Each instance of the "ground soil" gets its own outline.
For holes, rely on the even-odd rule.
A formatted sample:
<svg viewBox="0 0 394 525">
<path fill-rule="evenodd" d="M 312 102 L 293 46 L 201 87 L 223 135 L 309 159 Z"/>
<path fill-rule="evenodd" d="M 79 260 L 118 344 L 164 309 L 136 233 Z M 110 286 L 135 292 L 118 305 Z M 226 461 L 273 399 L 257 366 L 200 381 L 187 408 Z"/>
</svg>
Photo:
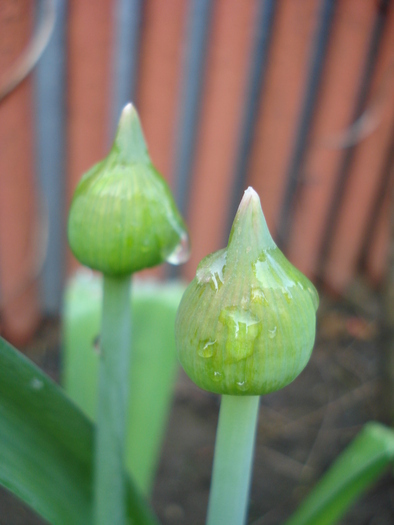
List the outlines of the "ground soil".
<svg viewBox="0 0 394 525">
<path fill-rule="evenodd" d="M 248 523 L 255 525 L 276 525 L 283 523 L 333 460 L 362 428 L 367 421 L 385 419 L 381 377 L 382 353 L 377 309 L 371 308 L 365 309 L 353 304 L 325 300 L 320 310 L 317 341 L 311 361 L 299 378 L 283 390 L 263 397 L 261 402 Z M 202 391 L 193 385 L 181 372 L 176 386 L 174 400 L 154 488 L 152 503 L 163 525 L 200 525 L 204 523 L 208 496 L 219 405 L 219 397 Z M 394 523 L 394 483 L 392 474 L 388 471 L 353 507 L 342 521 L 342 525 L 389 525 Z M 46 321 L 32 343 L 25 349 L 26 353 L 56 379 L 58 378 L 60 345 L 58 322 Z M 42 521 L 11 495 L 0 490 L 0 525 L 40 525 Z"/>
</svg>

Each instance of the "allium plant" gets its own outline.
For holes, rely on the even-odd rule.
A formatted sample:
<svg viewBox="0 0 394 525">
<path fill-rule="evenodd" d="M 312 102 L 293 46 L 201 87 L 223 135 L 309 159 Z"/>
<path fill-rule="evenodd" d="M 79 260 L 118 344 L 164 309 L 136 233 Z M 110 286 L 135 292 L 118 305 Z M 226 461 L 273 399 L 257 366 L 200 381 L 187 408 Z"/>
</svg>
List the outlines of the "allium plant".
<svg viewBox="0 0 394 525">
<path fill-rule="evenodd" d="M 177 210 L 167 184 L 151 163 L 137 114 L 133 106 L 129 103 L 122 112 L 116 137 L 109 155 L 86 173 L 76 188 L 69 215 L 68 232 L 70 246 L 77 259 L 85 265 L 103 273 L 103 302 L 100 353 L 99 388 L 95 445 L 95 471 L 94 482 L 95 524 L 100 525 L 124 525 L 126 518 L 126 486 L 125 467 L 126 409 L 131 341 L 130 310 L 130 277 L 136 271 L 168 261 L 179 264 L 188 258 L 188 236 L 186 228 Z"/>
<path fill-rule="evenodd" d="M 82 178 L 71 205 L 68 228 L 70 247 L 81 263 L 103 274 L 102 326 L 99 341 L 99 387 L 96 425 L 86 417 L 54 382 L 0 337 L 0 483 L 20 498 L 51 524 L 58 525 L 158 525 L 158 520 L 126 471 L 125 463 L 127 395 L 129 391 L 129 362 L 133 349 L 133 332 L 130 321 L 130 283 L 133 272 L 167 261 L 178 265 L 188 257 L 188 234 L 165 181 L 152 166 L 135 109 L 129 104 L 123 110 L 114 144 L 109 155 Z M 250 187 L 245 193 L 234 221 L 227 248 L 206 257 L 198 266 L 196 276 L 185 291 L 176 319 L 176 344 L 180 362 L 191 379 L 201 388 L 222 395 L 207 521 L 208 525 L 244 525 L 246 519 L 256 426 L 260 396 L 284 387 L 296 378 L 310 358 L 315 336 L 315 320 L 318 298 L 314 285 L 287 261 L 270 236 L 256 192 Z M 336 461 L 286 525 L 330 525 L 337 522 L 360 493 L 370 486 L 394 459 L 394 431 L 377 423 L 369 423 Z M 91 332 L 77 339 L 83 344 L 72 352 L 91 352 Z M 144 378 L 138 397 L 146 395 L 148 386 Z M 79 370 L 79 377 L 88 380 L 91 370 Z M 149 320 L 146 329 L 151 332 L 154 322 Z M 84 311 L 94 308 L 86 301 Z M 94 386 L 87 381 L 87 391 Z"/>
<path fill-rule="evenodd" d="M 314 343 L 318 296 L 313 284 L 287 260 L 275 244 L 269 232 L 257 193 L 249 187 L 243 197 L 233 224 L 227 248 L 205 257 L 198 267 L 196 276 L 185 292 L 179 308 L 176 323 L 176 342 L 179 359 L 188 376 L 200 387 L 222 395 L 207 524 L 214 524 L 239 525 L 245 522 L 259 402 L 259 396 L 282 388 L 295 379 L 308 363 Z"/>
</svg>

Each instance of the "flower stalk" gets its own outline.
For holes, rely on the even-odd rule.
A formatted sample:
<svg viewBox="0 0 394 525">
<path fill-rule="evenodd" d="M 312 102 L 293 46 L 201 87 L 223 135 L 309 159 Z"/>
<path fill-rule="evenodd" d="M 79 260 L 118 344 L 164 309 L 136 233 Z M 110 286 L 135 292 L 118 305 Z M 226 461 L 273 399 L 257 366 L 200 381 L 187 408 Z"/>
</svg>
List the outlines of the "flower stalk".
<svg viewBox="0 0 394 525">
<path fill-rule="evenodd" d="M 129 276 L 120 278 L 105 276 L 103 284 L 103 306 L 100 351 L 98 404 L 97 411 L 97 426 L 95 442 L 95 463 L 94 496 L 95 520 L 96 525 L 105 525 L 109 523 L 116 525 L 123 525 L 126 519 L 125 500 L 125 476 L 124 467 L 125 451 L 126 411 L 128 387 L 128 378 L 131 342 L 131 327 L 130 323 L 131 315 L 130 296 L 131 280 Z"/>
<path fill-rule="evenodd" d="M 140 270 L 157 265 L 165 261 L 175 264 L 183 263 L 190 256 L 187 230 L 177 209 L 167 184 L 151 163 L 137 113 L 131 104 L 127 104 L 122 112 L 114 143 L 108 156 L 88 171 L 82 178 L 75 191 L 69 215 L 68 234 L 70 246 L 76 258 L 83 264 L 103 273 L 103 303 L 99 373 L 99 387 L 95 444 L 94 513 L 96 525 L 125 525 L 126 515 L 125 454 L 126 406 L 128 389 L 128 377 L 131 348 L 131 328 L 130 297 L 131 275 Z"/>
<path fill-rule="evenodd" d="M 216 438 L 213 470 L 208 508 L 207 525 L 217 525 L 221 523 L 228 525 L 239 525 L 245 523 L 247 512 L 249 490 L 251 477 L 254 451 L 256 428 L 258 418 L 259 396 L 241 396 L 223 395 L 221 401 L 218 426 Z"/>
<path fill-rule="evenodd" d="M 311 282 L 287 260 L 277 247 L 270 234 L 262 211 L 258 194 L 249 187 L 245 192 L 234 221 L 227 247 L 203 259 L 197 269 L 196 276 L 186 290 L 178 310 L 175 333 L 179 359 L 185 371 L 196 384 L 207 391 L 222 394 L 210 497 L 207 524 L 243 525 L 246 520 L 249 489 L 254 447 L 254 441 L 260 396 L 283 388 L 297 377 L 309 361 L 315 338 L 316 311 L 318 303 L 317 293 Z"/>
</svg>

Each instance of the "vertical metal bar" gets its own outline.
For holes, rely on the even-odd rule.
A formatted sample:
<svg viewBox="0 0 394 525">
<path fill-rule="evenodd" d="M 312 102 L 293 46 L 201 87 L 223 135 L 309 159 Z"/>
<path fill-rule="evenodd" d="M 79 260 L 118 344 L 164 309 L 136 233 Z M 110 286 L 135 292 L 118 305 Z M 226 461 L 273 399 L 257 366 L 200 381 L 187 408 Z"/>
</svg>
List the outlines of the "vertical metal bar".
<svg viewBox="0 0 394 525">
<path fill-rule="evenodd" d="M 291 220 L 293 212 L 294 200 L 302 175 L 302 171 L 303 163 L 308 144 L 312 123 L 320 88 L 321 80 L 330 34 L 331 27 L 334 15 L 336 0 L 322 0 L 321 5 L 320 23 L 314 40 L 312 43 L 313 52 L 310 64 L 309 74 L 301 114 L 290 164 L 286 178 L 287 182 L 281 207 L 277 235 L 278 242 L 281 247 L 285 248 L 287 244 L 290 231 Z"/>
<path fill-rule="evenodd" d="M 56 20 L 54 30 L 50 40 L 35 71 L 34 80 L 35 93 L 37 170 L 48 223 L 48 240 L 47 253 L 43 268 L 42 281 L 42 290 L 44 311 L 49 314 L 58 314 L 61 306 L 63 281 L 65 268 L 64 207 L 65 151 L 65 50 L 66 0 L 56 0 Z"/>
<path fill-rule="evenodd" d="M 320 281 L 323 279 L 326 261 L 335 231 L 340 208 L 342 203 L 345 188 L 348 180 L 350 167 L 353 159 L 357 144 L 354 144 L 346 149 L 336 178 L 337 182 L 335 187 L 327 220 L 327 224 L 322 241 L 319 256 L 316 275 Z M 390 0 L 381 0 L 377 10 L 376 17 L 371 37 L 370 43 L 360 84 L 359 92 L 356 101 L 351 122 L 355 121 L 362 115 L 369 92 L 374 71 L 376 64 L 376 59 L 381 42 L 385 24 L 387 19 L 387 11 Z"/>
<path fill-rule="evenodd" d="M 186 51 L 184 65 L 182 96 L 180 107 L 180 118 L 177 133 L 175 172 L 175 190 L 176 202 L 183 216 L 187 216 L 187 208 L 190 186 L 190 174 L 193 162 L 197 132 L 199 121 L 199 113 L 205 66 L 206 51 L 208 42 L 212 4 L 212 0 L 191 0 L 188 17 L 188 41 L 186 45 Z"/>
<path fill-rule="evenodd" d="M 275 0 L 258 0 L 258 12 L 256 20 L 253 51 L 245 106 L 241 131 L 239 148 L 234 172 L 232 196 L 227 223 L 226 242 L 242 195 L 248 171 L 251 151 L 261 97 L 262 89 L 264 82 L 268 59 L 268 55 L 274 21 L 276 2 Z"/>
<path fill-rule="evenodd" d="M 114 29 L 115 41 L 113 61 L 113 90 L 111 110 L 110 141 L 113 140 L 121 110 L 129 101 L 134 99 L 135 95 L 138 61 L 140 26 L 142 15 L 142 0 L 117 0 L 115 8 L 115 27 Z"/>
</svg>

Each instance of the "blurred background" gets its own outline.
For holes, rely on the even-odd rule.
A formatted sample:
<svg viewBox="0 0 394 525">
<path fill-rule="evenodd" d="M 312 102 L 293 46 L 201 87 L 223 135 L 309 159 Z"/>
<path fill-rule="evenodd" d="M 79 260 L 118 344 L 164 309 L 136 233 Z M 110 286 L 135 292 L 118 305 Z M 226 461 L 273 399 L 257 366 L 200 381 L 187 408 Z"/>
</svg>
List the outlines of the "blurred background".
<svg viewBox="0 0 394 525">
<path fill-rule="evenodd" d="M 295 265 L 315 281 L 343 296 L 356 277 L 362 275 L 373 288 L 380 283 L 387 267 L 394 121 L 394 15 L 390 0 L 165 0 L 102 0 L 98 1 L 2 0 L 0 7 L 0 77 L 1 85 L 0 128 L 0 299 L 3 332 L 13 339 L 26 339 L 33 333 L 40 315 L 59 313 L 65 278 L 75 266 L 66 248 L 65 224 L 71 194 L 82 174 L 108 152 L 122 106 L 131 99 L 138 109 L 154 164 L 169 182 L 190 229 L 193 246 L 191 261 L 179 271 L 190 280 L 201 257 L 224 246 L 242 191 L 251 184 L 259 194 L 273 236 Z"/>
<path fill-rule="evenodd" d="M 108 153 L 121 109 L 130 99 L 138 109 L 153 162 L 168 182 L 189 227 L 192 243 L 191 261 L 175 272 L 167 268 L 144 274 L 162 279 L 176 276 L 191 280 L 202 257 L 224 246 L 242 193 L 251 184 L 259 194 L 272 235 L 291 261 L 317 285 L 322 293 L 318 338 L 322 345 L 312 366 L 310 390 L 317 406 L 301 406 L 300 427 L 288 421 L 287 408 L 272 407 L 269 395 L 265 415 L 288 432 L 303 428 L 305 449 L 291 464 L 283 459 L 283 469 L 294 477 L 294 488 L 301 480 L 312 481 L 368 418 L 378 417 L 378 388 L 393 339 L 393 275 L 389 271 L 393 195 L 394 129 L 394 8 L 391 0 L 94 0 L 0 0 L 0 333 L 16 344 L 29 344 L 41 357 L 58 342 L 52 331 L 42 328 L 48 318 L 59 318 L 65 282 L 77 267 L 68 250 L 66 240 L 66 219 L 70 199 L 81 174 Z M 182 377 L 177 387 L 178 409 L 182 412 L 186 398 L 199 416 L 201 410 L 217 410 L 214 400 L 186 386 Z M 155 495 L 171 502 L 161 510 L 166 523 L 194 523 L 185 504 L 162 492 Z M 195 465 L 208 464 L 196 484 L 207 493 L 211 455 L 203 444 Z M 341 435 L 331 449 L 321 437 L 334 402 L 333 428 Z M 394 523 L 392 486 L 384 488 L 384 517 L 374 523 Z M 320 449 L 326 454 L 312 473 L 313 458 Z M 358 408 L 348 420 L 344 414 L 355 402 Z M 277 482 L 288 495 L 290 490 L 283 479 Z M 336 412 L 343 404 L 342 393 L 351 404 Z M 285 391 L 286 404 L 293 399 L 289 389 Z M 272 511 L 258 507 L 255 516 Z M 269 445 L 265 441 L 258 454 L 263 455 Z M 178 471 L 178 488 L 184 484 Z M 168 474 L 164 460 L 161 473 Z M 364 523 L 358 515 L 353 523 Z M 288 457 L 289 443 L 283 445 Z"/>
</svg>

